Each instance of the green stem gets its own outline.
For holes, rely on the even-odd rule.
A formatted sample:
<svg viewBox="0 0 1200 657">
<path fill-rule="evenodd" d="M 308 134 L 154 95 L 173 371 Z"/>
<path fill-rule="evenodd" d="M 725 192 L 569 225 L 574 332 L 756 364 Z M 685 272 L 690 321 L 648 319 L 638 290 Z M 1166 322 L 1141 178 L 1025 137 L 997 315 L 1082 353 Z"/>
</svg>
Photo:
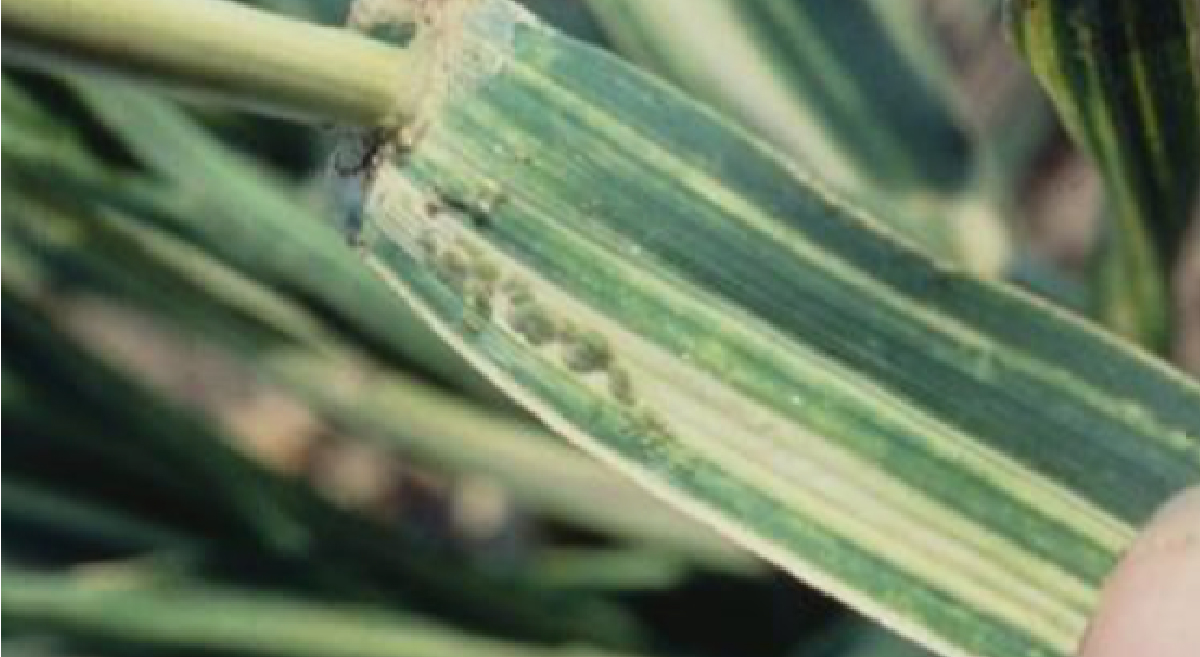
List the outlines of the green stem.
<svg viewBox="0 0 1200 657">
<path fill-rule="evenodd" d="M 242 106 L 294 118 L 326 120 L 371 125 L 397 114 L 406 115 L 414 105 L 417 85 L 403 75 L 411 57 L 408 52 L 337 29 L 311 25 L 227 2 L 154 0 L 7 0 L 2 4 L 4 52 L 8 59 L 39 65 L 66 63 L 134 77 L 188 93 L 215 96 Z"/>
</svg>

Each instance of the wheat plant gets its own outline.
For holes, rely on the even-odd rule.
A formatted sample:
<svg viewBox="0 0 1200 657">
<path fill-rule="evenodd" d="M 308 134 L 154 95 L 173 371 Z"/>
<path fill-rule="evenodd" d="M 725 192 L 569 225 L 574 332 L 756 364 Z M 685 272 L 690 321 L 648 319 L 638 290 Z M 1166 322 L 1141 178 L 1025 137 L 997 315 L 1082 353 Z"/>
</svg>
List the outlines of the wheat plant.
<svg viewBox="0 0 1200 657">
<path fill-rule="evenodd" d="M 1200 386 L 1159 354 L 1184 336 L 1168 283 L 1185 254 L 1200 159 L 1196 12 L 1188 0 L 1158 4 L 1047 1 L 970 9 L 954 0 L 933 1 L 963 28 L 1006 24 L 1069 130 L 1097 163 L 1109 192 L 1111 222 L 1082 272 L 1055 266 L 1023 240 L 1014 185 L 1053 136 L 1043 105 L 1000 98 L 1004 120 L 976 121 L 943 42 L 915 3 L 604 1 L 569 3 L 264 0 L 258 8 L 215 0 L 9 0 L 4 6 L 4 407 L 11 417 L 4 480 L 6 647 L 33 653 L 203 653 L 260 655 L 715 654 L 763 644 L 755 619 L 722 618 L 711 628 L 670 629 L 661 614 L 711 614 L 695 582 L 737 582 L 749 604 L 769 604 L 774 586 L 787 587 L 780 655 L 1071 655 L 1106 575 L 1156 505 L 1200 477 Z M 706 631 L 740 648 L 713 647 Z"/>
</svg>

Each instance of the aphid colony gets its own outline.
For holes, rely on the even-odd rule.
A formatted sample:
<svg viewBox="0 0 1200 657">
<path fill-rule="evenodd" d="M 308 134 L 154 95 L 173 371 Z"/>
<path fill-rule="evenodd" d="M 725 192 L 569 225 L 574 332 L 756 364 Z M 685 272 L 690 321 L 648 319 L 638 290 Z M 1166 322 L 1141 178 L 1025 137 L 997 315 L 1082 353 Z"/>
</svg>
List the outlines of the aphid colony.
<svg viewBox="0 0 1200 657">
<path fill-rule="evenodd" d="M 497 260 L 489 256 L 469 233 L 468 226 L 483 228 L 489 225 L 473 216 L 485 210 L 490 214 L 495 208 L 497 198 L 502 198 L 493 185 L 485 186 L 479 203 L 448 201 L 444 196 L 424 205 L 422 214 L 427 226 L 417 234 L 416 243 L 422 256 L 440 281 L 464 300 L 463 326 L 471 333 L 479 333 L 489 324 L 497 324 L 511 330 L 531 346 L 543 350 L 553 350 L 558 360 L 570 370 L 582 375 L 602 375 L 609 394 L 622 405 L 634 405 L 635 397 L 631 376 L 617 361 L 607 338 L 601 332 L 581 327 L 538 300 L 529 283 L 519 278 L 505 274 Z M 468 206 L 472 208 L 472 213 L 461 209 Z"/>
</svg>

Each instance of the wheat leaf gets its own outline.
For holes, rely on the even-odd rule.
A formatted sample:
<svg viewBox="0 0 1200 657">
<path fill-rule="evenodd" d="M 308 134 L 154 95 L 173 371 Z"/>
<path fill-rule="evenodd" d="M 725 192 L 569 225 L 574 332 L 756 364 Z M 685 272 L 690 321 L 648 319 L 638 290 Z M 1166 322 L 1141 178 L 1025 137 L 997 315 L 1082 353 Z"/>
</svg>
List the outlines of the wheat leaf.
<svg viewBox="0 0 1200 657">
<path fill-rule="evenodd" d="M 948 655 L 1065 655 L 1072 650 L 1093 605 L 1098 585 L 1139 522 L 1170 492 L 1200 478 L 1200 390 L 1173 371 L 1034 299 L 927 260 L 725 121 L 619 61 L 555 34 L 501 2 L 483 2 L 454 29 L 446 29 L 445 85 L 435 114 L 401 136 L 394 158 L 360 176 L 351 165 L 359 155 L 387 153 L 367 135 L 348 141 L 334 163 L 347 174 L 351 198 L 366 198 L 349 216 L 350 237 L 369 265 L 475 366 L 554 429 L 754 551 L 917 640 Z"/>
</svg>

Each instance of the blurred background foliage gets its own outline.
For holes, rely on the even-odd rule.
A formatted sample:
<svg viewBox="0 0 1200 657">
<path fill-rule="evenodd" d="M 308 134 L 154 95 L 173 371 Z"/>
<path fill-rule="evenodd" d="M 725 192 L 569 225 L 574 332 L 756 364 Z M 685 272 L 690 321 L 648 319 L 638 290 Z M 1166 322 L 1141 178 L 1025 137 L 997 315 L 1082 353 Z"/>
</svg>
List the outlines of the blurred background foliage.
<svg viewBox="0 0 1200 657">
<path fill-rule="evenodd" d="M 323 219 L 324 160 L 330 135 L 301 125 L 204 106 L 182 106 L 126 83 L 94 78 L 58 78 L 5 67 L 3 94 L 3 406 L 10 419 L 3 465 L 4 648 L 16 654 L 443 655 L 651 654 L 881 657 L 924 654 L 761 563 L 577 453 L 505 401 L 426 331 L 355 259 Z M 852 3 L 711 3 L 733 10 L 697 17 L 706 39 L 740 40 L 747 55 L 721 74 L 762 78 L 774 115 L 695 64 L 689 32 L 659 21 L 676 3 L 527 0 L 543 18 L 582 40 L 616 50 L 731 114 L 867 205 L 904 205 L 902 233 L 987 275 L 1004 276 L 1084 313 L 1091 307 L 1087 270 L 1104 205 L 1098 176 L 1067 141 L 1045 99 L 1000 30 L 1000 2 L 967 0 Z M 266 8 L 333 25 L 345 17 L 344 0 L 259 0 Z M 1194 282 L 1180 284 L 1180 327 L 1197 314 Z M 1181 327 L 1175 357 L 1196 371 L 1193 331 Z M 821 135 L 822 148 L 802 148 L 812 129 Z M 896 163 L 884 151 L 919 155 Z M 831 171 L 866 171 L 840 180 Z M 866 74 L 890 62 L 878 80 Z"/>
</svg>

